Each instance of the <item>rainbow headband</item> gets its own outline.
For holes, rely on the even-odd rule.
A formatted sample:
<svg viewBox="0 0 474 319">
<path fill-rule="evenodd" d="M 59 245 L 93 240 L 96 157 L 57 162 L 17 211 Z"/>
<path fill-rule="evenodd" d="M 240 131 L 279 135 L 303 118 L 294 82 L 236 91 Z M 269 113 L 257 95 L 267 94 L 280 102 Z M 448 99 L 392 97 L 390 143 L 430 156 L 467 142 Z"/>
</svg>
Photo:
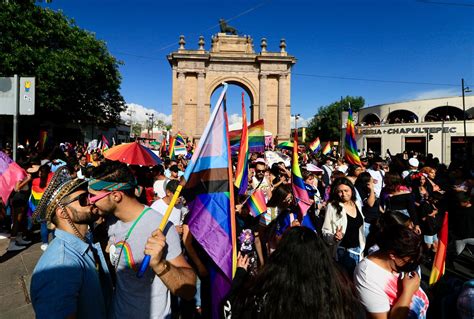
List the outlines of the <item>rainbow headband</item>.
<svg viewBox="0 0 474 319">
<path fill-rule="evenodd" d="M 97 179 L 90 179 L 89 182 L 88 187 L 93 190 L 98 191 L 104 190 L 109 191 L 119 191 L 123 190 L 134 189 L 137 187 L 137 183 L 135 179 L 133 182 L 110 182 Z"/>
</svg>

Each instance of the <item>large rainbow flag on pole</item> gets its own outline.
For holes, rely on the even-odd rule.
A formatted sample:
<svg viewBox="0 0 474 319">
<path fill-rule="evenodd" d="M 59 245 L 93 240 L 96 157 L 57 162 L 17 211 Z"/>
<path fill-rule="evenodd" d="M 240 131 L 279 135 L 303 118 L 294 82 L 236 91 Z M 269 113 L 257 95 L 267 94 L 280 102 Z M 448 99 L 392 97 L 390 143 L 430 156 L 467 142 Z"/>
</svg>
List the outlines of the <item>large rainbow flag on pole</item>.
<svg viewBox="0 0 474 319">
<path fill-rule="evenodd" d="M 221 318 L 221 303 L 230 290 L 233 276 L 236 268 L 235 218 L 231 162 L 227 118 L 222 103 L 228 86 L 224 83 L 224 88 L 214 109 L 197 148 L 185 172 L 184 176 L 187 181 L 183 191 L 189 207 L 188 224 L 192 234 L 209 256 L 215 266 L 210 268 L 212 291 L 212 310 L 213 318 Z"/>
<path fill-rule="evenodd" d="M 305 216 L 307 211 L 311 206 L 308 193 L 305 188 L 299 165 L 298 156 L 298 132 L 295 128 L 293 147 L 292 168 L 292 186 L 293 194 L 298 205 L 300 209 L 300 220 L 302 220 L 302 217 Z"/>
<path fill-rule="evenodd" d="M 246 193 L 248 185 L 248 163 L 249 153 L 248 128 L 247 123 L 245 106 L 244 101 L 244 93 L 242 93 L 242 119 L 243 123 L 242 130 L 238 159 L 237 167 L 235 177 L 235 185 L 239 190 L 239 195 L 242 195 Z"/>
<path fill-rule="evenodd" d="M 249 152 L 265 152 L 265 140 L 264 121 L 265 120 L 261 119 L 253 123 L 248 126 L 248 144 Z M 235 154 L 238 150 L 239 152 L 242 130 L 234 130 L 229 132 L 229 136 L 232 154 Z"/>
<path fill-rule="evenodd" d="M 355 165 L 362 166 L 357 149 L 357 145 L 355 139 L 355 131 L 353 119 L 352 109 L 349 108 L 346 131 L 345 140 L 345 158 L 348 163 Z"/>
<path fill-rule="evenodd" d="M 448 240 L 448 212 L 446 212 L 443 220 L 443 224 L 441 229 L 440 234 L 438 249 L 436 253 L 431 272 L 429 282 L 430 285 L 434 285 L 444 274 L 445 270 L 445 264 L 447 248 Z"/>
<path fill-rule="evenodd" d="M 322 147 L 320 141 L 319 137 L 317 137 L 314 141 L 309 144 L 309 148 L 311 149 L 312 153 L 317 153 L 321 148 Z"/>
</svg>

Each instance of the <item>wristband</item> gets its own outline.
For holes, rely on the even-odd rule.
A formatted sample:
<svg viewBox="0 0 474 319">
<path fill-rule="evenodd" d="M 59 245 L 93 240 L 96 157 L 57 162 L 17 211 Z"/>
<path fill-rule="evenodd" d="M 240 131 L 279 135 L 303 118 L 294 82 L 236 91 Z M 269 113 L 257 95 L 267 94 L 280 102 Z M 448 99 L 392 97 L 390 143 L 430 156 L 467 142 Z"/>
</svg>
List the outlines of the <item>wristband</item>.
<svg viewBox="0 0 474 319">
<path fill-rule="evenodd" d="M 160 272 L 156 272 L 156 275 L 160 277 L 161 276 L 165 274 L 169 271 L 171 267 L 170 263 L 166 260 L 165 259 L 164 265 L 161 271 Z"/>
</svg>

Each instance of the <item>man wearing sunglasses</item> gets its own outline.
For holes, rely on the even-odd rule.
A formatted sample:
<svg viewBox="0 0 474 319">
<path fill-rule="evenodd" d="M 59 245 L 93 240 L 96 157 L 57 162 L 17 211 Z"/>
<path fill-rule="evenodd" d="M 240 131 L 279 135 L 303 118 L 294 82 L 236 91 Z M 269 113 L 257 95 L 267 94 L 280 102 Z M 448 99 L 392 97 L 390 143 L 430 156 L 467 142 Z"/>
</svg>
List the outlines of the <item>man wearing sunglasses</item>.
<svg viewBox="0 0 474 319">
<path fill-rule="evenodd" d="M 117 162 L 106 162 L 93 170 L 88 185 L 91 196 L 88 201 L 97 208 L 99 213 L 107 218 L 109 242 L 107 248 L 111 263 L 115 270 L 116 276 L 116 287 L 112 301 L 111 318 L 166 318 L 171 316 L 171 305 L 170 292 L 185 299 L 194 298 L 196 277 L 191 267 L 187 262 L 182 253 L 180 239 L 173 224 L 168 222 L 163 232 L 157 229 L 164 215 L 138 202 L 135 192 L 137 186 L 135 178 L 127 165 Z M 137 277 L 138 270 L 145 254 L 151 255 L 150 266 L 141 278 Z"/>
<path fill-rule="evenodd" d="M 35 215 L 39 220 L 49 222 L 55 225 L 55 237 L 39 260 L 33 272 L 30 291 L 32 302 L 37 318 L 107 318 L 106 310 L 112 296 L 112 283 L 105 259 L 99 244 L 92 244 L 89 232 L 90 226 L 99 217 L 93 212 L 92 207 L 88 202 L 87 183 L 83 180 L 71 178 L 68 168 L 62 166 L 54 175 L 35 211 Z"/>
</svg>

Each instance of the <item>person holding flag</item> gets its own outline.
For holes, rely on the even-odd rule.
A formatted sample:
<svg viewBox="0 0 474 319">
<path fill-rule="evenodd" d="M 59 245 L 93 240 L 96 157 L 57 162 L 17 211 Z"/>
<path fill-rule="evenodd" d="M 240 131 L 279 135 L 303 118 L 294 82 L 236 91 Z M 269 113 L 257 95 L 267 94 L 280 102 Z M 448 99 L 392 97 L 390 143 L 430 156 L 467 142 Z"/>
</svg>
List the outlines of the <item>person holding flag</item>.
<svg viewBox="0 0 474 319">
<path fill-rule="evenodd" d="M 106 250 L 109 254 L 111 263 L 115 269 L 116 277 L 116 287 L 112 302 L 111 318 L 133 318 L 138 316 L 142 318 L 164 318 L 171 315 L 171 305 L 170 292 L 185 299 L 190 299 L 194 297 L 196 279 L 195 274 L 182 253 L 179 235 L 171 222 L 167 222 L 163 231 L 157 229 L 164 215 L 142 204 L 137 199 L 136 194 L 137 182 L 129 167 L 123 163 L 110 161 L 104 163 L 93 170 L 88 184 L 89 202 L 98 210 L 98 214 L 109 217 L 108 233 L 109 241 Z M 144 259 L 145 254 L 150 256 L 150 268 L 143 274 L 143 278 L 137 278 L 140 263 Z"/>
</svg>

